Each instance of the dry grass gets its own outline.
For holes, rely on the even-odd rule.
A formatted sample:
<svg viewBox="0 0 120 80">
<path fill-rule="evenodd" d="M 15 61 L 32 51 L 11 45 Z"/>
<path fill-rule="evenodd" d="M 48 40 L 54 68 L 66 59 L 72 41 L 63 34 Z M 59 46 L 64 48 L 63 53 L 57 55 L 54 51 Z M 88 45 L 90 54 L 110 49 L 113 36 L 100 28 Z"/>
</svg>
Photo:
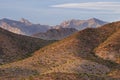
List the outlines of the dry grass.
<svg viewBox="0 0 120 80">
<path fill-rule="evenodd" d="M 89 28 L 74 34 L 69 37 L 62 40 L 54 43 L 50 45 L 44 47 L 34 53 L 33 56 L 30 57 L 20 61 L 17 61 L 13 63 L 0 66 L 0 72 L 1 70 L 0 76 L 6 75 L 5 74 L 7 70 L 7 73 L 8 77 L 12 77 L 15 78 L 14 75 L 14 74 L 18 74 L 15 76 L 18 77 L 22 74 L 24 73 L 25 75 L 24 77 L 28 78 L 29 76 L 33 76 L 29 78 L 34 80 L 35 78 L 36 75 L 38 79 L 39 80 L 45 80 L 49 79 L 54 80 L 77 80 L 82 79 L 80 80 L 89 79 L 90 76 L 90 80 L 110 80 L 114 79 L 107 75 L 115 69 L 113 68 L 115 68 L 119 70 L 119 68 L 115 66 L 119 66 L 120 64 L 115 63 L 108 60 L 103 60 L 105 59 L 98 57 L 100 56 L 96 56 L 96 53 L 93 51 L 95 50 L 106 41 L 109 39 L 111 40 L 111 38 L 114 39 L 114 37 L 110 37 L 116 33 L 120 27 L 119 26 L 120 23 L 118 22 L 114 23 L 108 24 L 100 28 L 93 29 Z M 85 73 L 85 78 L 80 76 L 78 77 L 79 73 L 80 75 L 84 75 Z M 31 71 L 38 73 L 34 75 Z M 19 69 L 23 69 L 21 71 L 19 74 Z M 14 69 L 14 71 L 10 71 L 13 69 Z M 57 73 L 56 75 L 52 73 Z M 117 80 L 117 76 L 116 79 Z"/>
<path fill-rule="evenodd" d="M 27 36 L 17 35 L 7 31 L 0 28 L 0 64 L 3 64 L 16 61 L 23 59 L 32 55 L 33 52 L 53 42 L 54 41 L 48 41 L 35 38 L 32 38 Z"/>
</svg>

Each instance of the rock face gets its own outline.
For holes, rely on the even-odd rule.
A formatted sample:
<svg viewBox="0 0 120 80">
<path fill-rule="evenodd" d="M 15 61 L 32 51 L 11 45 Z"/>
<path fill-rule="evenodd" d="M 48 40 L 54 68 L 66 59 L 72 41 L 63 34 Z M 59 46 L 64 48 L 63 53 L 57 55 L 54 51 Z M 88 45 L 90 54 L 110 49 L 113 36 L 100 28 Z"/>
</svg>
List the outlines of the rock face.
<svg viewBox="0 0 120 80">
<path fill-rule="evenodd" d="M 62 22 L 60 25 L 55 26 L 56 30 L 57 29 L 62 27 L 63 28 L 74 28 L 78 30 L 82 30 L 86 28 L 96 28 L 101 26 L 107 23 L 107 22 L 94 18 L 90 18 L 92 19 L 84 20 L 75 20 L 75 19 L 67 21 Z"/>
<path fill-rule="evenodd" d="M 47 32 L 43 33 L 38 33 L 31 36 L 35 37 L 46 40 L 60 40 L 67 37 L 76 32 L 77 32 L 77 30 L 73 28 L 61 28 L 57 29 L 49 29 Z"/>
<path fill-rule="evenodd" d="M 28 25 L 32 25 L 32 23 L 26 19 L 22 18 L 21 18 L 20 22 L 24 23 Z"/>
<path fill-rule="evenodd" d="M 27 20 L 23 18 L 19 21 L 12 20 L 4 18 L 5 19 L 1 19 L 0 22 L 0 27 L 9 31 L 13 32 L 14 33 L 26 35 L 30 35 L 40 32 L 44 32 L 49 29 L 49 26 L 47 25 L 33 24 Z"/>
</svg>

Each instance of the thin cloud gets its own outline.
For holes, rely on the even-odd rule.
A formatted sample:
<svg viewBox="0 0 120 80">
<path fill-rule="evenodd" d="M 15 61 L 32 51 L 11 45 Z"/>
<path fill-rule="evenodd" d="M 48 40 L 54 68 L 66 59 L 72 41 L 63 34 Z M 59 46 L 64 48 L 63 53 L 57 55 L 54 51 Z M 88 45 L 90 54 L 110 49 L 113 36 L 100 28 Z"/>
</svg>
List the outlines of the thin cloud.
<svg viewBox="0 0 120 80">
<path fill-rule="evenodd" d="M 120 2 L 89 2 L 85 3 L 69 3 L 63 4 L 53 5 L 50 7 L 61 8 L 74 8 L 87 9 L 100 10 L 109 10 L 117 12 L 117 13 L 120 12 L 119 10 L 120 8 Z"/>
</svg>

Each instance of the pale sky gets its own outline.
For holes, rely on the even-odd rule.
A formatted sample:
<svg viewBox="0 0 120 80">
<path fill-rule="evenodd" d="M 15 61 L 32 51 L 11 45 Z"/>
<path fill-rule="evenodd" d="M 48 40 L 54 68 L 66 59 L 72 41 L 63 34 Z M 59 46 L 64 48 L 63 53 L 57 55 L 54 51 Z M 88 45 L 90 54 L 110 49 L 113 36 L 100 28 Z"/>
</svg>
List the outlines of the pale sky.
<svg viewBox="0 0 120 80">
<path fill-rule="evenodd" d="M 38 23 L 42 24 L 53 25 L 59 24 L 63 21 L 71 19 L 79 19 L 84 20 L 82 19 L 96 18 L 106 21 L 110 22 L 115 21 L 116 21 L 120 20 L 120 0 L 0 0 L 0 19 L 5 18 L 7 18 L 15 20 L 19 20 L 21 18 L 25 18 L 29 20 L 34 23 Z"/>
</svg>

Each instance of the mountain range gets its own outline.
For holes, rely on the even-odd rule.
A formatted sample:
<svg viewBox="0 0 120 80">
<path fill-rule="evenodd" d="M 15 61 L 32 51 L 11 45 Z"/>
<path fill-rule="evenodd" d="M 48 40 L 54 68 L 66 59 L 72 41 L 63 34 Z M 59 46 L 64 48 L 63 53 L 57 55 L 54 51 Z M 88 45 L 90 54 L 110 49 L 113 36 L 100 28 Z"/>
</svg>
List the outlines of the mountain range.
<svg viewBox="0 0 120 80">
<path fill-rule="evenodd" d="M 60 25 L 52 26 L 46 25 L 34 24 L 27 20 L 23 18 L 19 21 L 12 20 L 4 18 L 5 19 L 1 19 L 0 22 L 0 27 L 7 30 L 12 32 L 15 33 L 29 36 L 33 36 L 39 38 L 49 40 L 50 38 L 50 40 L 54 39 L 55 40 L 59 40 L 64 38 L 70 35 L 74 32 L 81 30 L 82 30 L 89 27 L 92 28 L 96 28 L 101 26 L 105 24 L 107 24 L 107 22 L 94 18 L 93 18 L 86 20 L 76 20 L 74 19 L 62 22 Z M 70 28 L 72 29 L 69 29 Z"/>
<path fill-rule="evenodd" d="M 62 22 L 61 24 L 54 27 L 55 28 L 59 29 L 60 28 L 74 28 L 78 30 L 82 30 L 86 28 L 96 28 L 108 23 L 108 22 L 103 21 L 95 18 L 90 18 L 92 19 L 84 20 L 78 20 L 74 19 Z"/>
<path fill-rule="evenodd" d="M 28 56 L 24 58 L 18 59 L 12 62 L 8 62 L 8 64 L 4 64 L 0 66 L 0 79 L 3 80 L 120 80 L 120 43 L 119 45 L 120 39 L 120 23 L 119 21 L 117 22 L 113 22 L 97 28 L 87 28 L 83 30 L 74 33 L 66 38 L 63 39 L 58 41 L 46 40 L 42 40 L 43 42 L 38 38 L 29 37 L 15 34 L 12 33 L 2 29 L 1 30 L 0 32 L 5 35 L 5 33 L 11 34 L 5 39 L 0 35 L 2 41 L 3 38 L 3 41 L 7 39 L 8 41 L 8 37 L 12 38 L 11 40 L 14 42 L 6 41 L 5 43 L 9 45 L 10 44 L 16 44 L 12 42 L 18 43 L 19 41 L 20 45 L 23 45 L 31 48 L 30 49 L 30 50 L 34 48 L 30 43 L 32 43 L 33 41 L 34 46 L 39 45 L 36 47 L 41 47 L 36 50 L 30 51 L 32 55 Z M 21 46 L 18 48 L 22 48 L 23 52 L 19 52 L 21 53 L 25 53 L 24 50 L 26 50 L 26 47 Z M 3 45 L 1 49 L 6 49 L 6 47 Z M 7 48 L 8 52 L 11 48 Z M 34 41 L 33 40 L 38 40 L 38 42 Z M 14 54 L 10 53 L 12 57 L 12 55 Z M 20 43 L 19 39 L 20 40 L 22 41 Z M 14 35 L 16 36 L 11 36 Z M 23 41 L 26 40 L 25 42 Z M 42 46 L 40 45 L 43 44 Z M 8 55 L 10 54 L 5 54 Z M 18 56 L 20 55 L 15 55 Z"/>
</svg>

